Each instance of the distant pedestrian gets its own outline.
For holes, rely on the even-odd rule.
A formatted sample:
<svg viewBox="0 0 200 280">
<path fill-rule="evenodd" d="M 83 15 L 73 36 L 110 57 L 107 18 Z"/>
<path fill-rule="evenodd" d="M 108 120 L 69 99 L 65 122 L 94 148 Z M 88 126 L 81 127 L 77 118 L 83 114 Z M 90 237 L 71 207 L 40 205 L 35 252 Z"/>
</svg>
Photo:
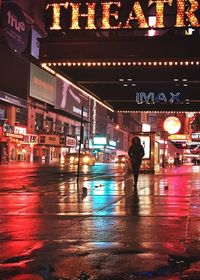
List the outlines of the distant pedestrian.
<svg viewBox="0 0 200 280">
<path fill-rule="evenodd" d="M 197 158 L 197 162 L 196 165 L 200 165 L 200 153 Z"/>
<path fill-rule="evenodd" d="M 174 159 L 174 164 L 175 166 L 179 166 L 181 164 L 180 155 L 179 153 L 176 153 L 176 155 Z"/>
<path fill-rule="evenodd" d="M 197 165 L 197 161 L 196 157 L 193 157 L 192 159 L 192 163 L 195 165 Z"/>
<path fill-rule="evenodd" d="M 137 185 L 139 172 L 142 161 L 142 159 L 145 153 L 144 154 L 144 149 L 141 143 L 141 141 L 139 137 L 135 136 L 132 140 L 132 144 L 129 148 L 128 153 L 130 160 L 131 165 L 132 167 L 134 179 L 134 183 L 135 187 Z"/>
</svg>

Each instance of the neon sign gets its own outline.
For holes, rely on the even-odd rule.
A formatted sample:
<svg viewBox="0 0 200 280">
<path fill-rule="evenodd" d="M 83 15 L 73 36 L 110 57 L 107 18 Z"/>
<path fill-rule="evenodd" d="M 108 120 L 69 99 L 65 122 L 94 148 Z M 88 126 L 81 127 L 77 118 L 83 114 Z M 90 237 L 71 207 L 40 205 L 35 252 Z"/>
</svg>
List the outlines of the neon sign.
<svg viewBox="0 0 200 280">
<path fill-rule="evenodd" d="M 181 97 L 181 93 L 179 92 L 174 92 L 176 93 L 171 92 L 167 93 L 161 92 L 156 92 L 158 93 L 152 92 L 147 93 L 145 92 L 137 92 L 136 95 L 136 102 L 139 104 L 144 104 L 142 103 L 151 104 L 168 104 L 166 103 L 173 104 L 184 104 L 182 103 L 188 104 L 190 103 L 189 99 L 182 100 Z"/>
<path fill-rule="evenodd" d="M 140 4 L 141 0 L 139 1 L 132 1 L 133 3 L 126 17 L 125 21 L 122 21 L 120 15 L 123 9 L 120 1 L 110 2 L 101 2 L 97 6 L 97 1 L 83 3 L 79 3 L 71 1 L 67 1 L 64 3 L 55 3 L 47 4 L 46 9 L 50 16 L 50 30 L 62 30 L 68 28 L 71 30 L 94 30 L 99 29 L 103 30 L 110 29 L 134 29 L 136 24 L 139 29 L 157 28 L 161 29 L 167 27 L 165 21 L 166 14 L 165 13 L 166 7 L 172 10 L 174 15 L 174 27 L 183 28 L 188 26 L 193 27 L 199 27 L 200 25 L 196 12 L 199 12 L 199 4 L 197 0 L 152 0 L 146 1 L 148 4 L 148 9 L 153 8 L 155 9 L 155 22 L 153 26 L 148 24 L 148 19 L 144 12 L 144 7 Z M 69 24 L 68 21 L 67 12 L 70 12 Z M 80 23 L 83 18 L 84 20 L 84 26 Z M 176 11 L 174 13 L 174 7 L 176 7 Z M 100 9 L 98 10 L 99 5 L 100 5 Z"/>
<path fill-rule="evenodd" d="M 26 128 L 24 127 L 14 126 L 14 134 L 17 134 L 26 135 Z"/>
</svg>

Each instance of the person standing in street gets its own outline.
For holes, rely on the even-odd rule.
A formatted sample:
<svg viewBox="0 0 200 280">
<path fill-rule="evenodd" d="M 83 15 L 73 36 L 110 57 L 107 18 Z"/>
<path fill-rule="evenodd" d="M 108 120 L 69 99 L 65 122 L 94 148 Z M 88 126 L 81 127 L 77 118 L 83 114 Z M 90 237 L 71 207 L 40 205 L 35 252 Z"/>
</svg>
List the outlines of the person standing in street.
<svg viewBox="0 0 200 280">
<path fill-rule="evenodd" d="M 132 143 L 130 147 L 129 148 L 128 153 L 130 160 L 131 165 L 132 167 L 134 179 L 134 186 L 137 186 L 139 172 L 142 161 L 142 159 L 145 153 L 144 154 L 144 149 L 141 143 L 141 141 L 139 137 L 136 136 L 132 138 Z"/>
</svg>

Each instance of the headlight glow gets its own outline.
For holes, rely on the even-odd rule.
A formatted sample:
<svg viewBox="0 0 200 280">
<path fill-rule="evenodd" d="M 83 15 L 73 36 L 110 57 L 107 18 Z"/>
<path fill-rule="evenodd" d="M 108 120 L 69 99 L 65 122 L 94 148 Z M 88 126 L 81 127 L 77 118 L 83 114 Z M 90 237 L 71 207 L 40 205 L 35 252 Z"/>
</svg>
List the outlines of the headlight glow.
<svg viewBox="0 0 200 280">
<path fill-rule="evenodd" d="M 86 163 L 90 162 L 89 161 L 89 157 L 87 156 L 83 158 L 83 162 Z"/>
<path fill-rule="evenodd" d="M 70 156 L 70 163 L 73 163 L 74 159 L 73 155 L 71 158 Z"/>
</svg>

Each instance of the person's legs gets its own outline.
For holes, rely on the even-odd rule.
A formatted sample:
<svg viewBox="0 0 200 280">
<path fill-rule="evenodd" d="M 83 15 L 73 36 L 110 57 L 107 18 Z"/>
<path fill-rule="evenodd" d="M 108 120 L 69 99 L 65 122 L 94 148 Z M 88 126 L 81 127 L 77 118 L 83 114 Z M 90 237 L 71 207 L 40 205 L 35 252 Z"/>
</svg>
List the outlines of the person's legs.
<svg viewBox="0 0 200 280">
<path fill-rule="evenodd" d="M 136 185 L 138 181 L 138 179 L 139 169 L 137 168 L 135 168 L 133 173 L 134 177 L 134 181 Z"/>
<path fill-rule="evenodd" d="M 134 184 L 136 185 L 138 181 L 139 169 L 140 165 L 136 163 L 132 163 L 132 167 L 134 180 Z"/>
</svg>

